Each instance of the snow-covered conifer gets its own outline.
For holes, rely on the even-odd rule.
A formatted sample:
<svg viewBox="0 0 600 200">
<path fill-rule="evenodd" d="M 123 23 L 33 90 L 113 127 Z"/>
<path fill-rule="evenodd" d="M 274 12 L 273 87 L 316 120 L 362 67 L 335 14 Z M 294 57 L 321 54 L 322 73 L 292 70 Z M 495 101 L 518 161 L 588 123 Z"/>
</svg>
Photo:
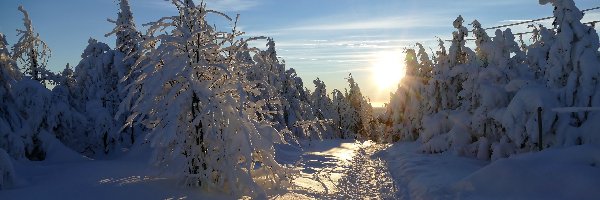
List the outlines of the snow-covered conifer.
<svg viewBox="0 0 600 200">
<path fill-rule="evenodd" d="M 335 89 L 332 93 L 332 102 L 335 115 L 334 114 L 333 121 L 334 125 L 337 129 L 339 134 L 339 138 L 345 139 L 350 138 L 354 138 L 355 134 L 353 131 L 354 127 L 357 122 L 353 114 L 355 113 L 351 108 L 349 102 L 341 91 Z"/>
<path fill-rule="evenodd" d="M 45 138 L 51 136 L 51 127 L 49 123 L 49 113 L 51 98 L 51 92 L 43 85 L 39 82 L 34 80 L 25 78 L 16 83 L 13 92 L 13 96 L 15 100 L 16 107 L 23 118 L 22 129 L 19 131 L 25 148 L 25 156 L 31 160 L 44 160 L 46 156 Z"/>
<path fill-rule="evenodd" d="M 87 145 L 84 150 L 86 155 L 95 155 L 106 154 L 119 146 L 121 137 L 123 137 L 119 131 L 120 126 L 115 119 L 121 100 L 119 92 L 119 75 L 117 66 L 121 61 L 121 57 L 115 55 L 116 51 L 110 49 L 108 45 L 91 38 L 88 41 L 88 45 L 82 54 L 80 63 L 76 66 L 74 76 L 76 83 L 73 106 L 88 118 L 89 125 L 86 131 L 88 140 Z"/>
<path fill-rule="evenodd" d="M 88 124 L 93 122 L 88 122 L 86 117 L 73 106 L 77 99 L 75 99 L 76 85 L 73 69 L 71 68 L 68 63 L 62 73 L 55 79 L 57 84 L 52 90 L 51 103 L 50 101 L 48 122 L 55 137 L 57 138 L 67 146 L 79 152 L 83 152 L 86 146 L 85 144 L 89 144 L 85 135 Z"/>
<path fill-rule="evenodd" d="M 327 92 L 325 83 L 318 78 L 312 82 L 315 84 L 315 89 L 310 97 L 311 101 L 311 104 L 313 107 L 316 115 L 319 120 L 328 120 L 329 122 L 326 129 L 327 129 L 324 134 L 325 135 L 330 138 L 332 138 L 339 134 L 337 129 L 334 128 L 332 120 L 336 114 L 335 114 L 331 98 L 329 97 Z"/>
<path fill-rule="evenodd" d="M 25 157 L 24 150 L 25 148 L 20 134 L 24 123 L 22 118 L 17 108 L 13 94 L 14 87 L 20 79 L 21 75 L 17 68 L 17 64 L 12 58 L 8 49 L 8 45 L 4 36 L 1 32 L 0 35 L 0 103 L 0 128 L 0 149 L 4 149 L 11 156 L 17 159 Z"/>
<path fill-rule="evenodd" d="M 599 82 L 600 74 L 600 55 L 598 51 L 599 45 L 598 33 L 593 27 L 582 24 L 583 13 L 577 8 L 572 0 L 552 0 L 544 3 L 550 2 L 555 7 L 554 14 L 555 19 L 554 24 L 557 30 L 555 42 L 550 47 L 548 54 L 545 78 L 548 87 L 556 90 L 559 94 L 559 99 L 563 106 L 568 107 L 583 107 L 600 106 Z M 589 113 L 585 112 L 580 112 L 571 114 L 570 124 L 574 126 L 579 126 L 587 120 Z"/>
<path fill-rule="evenodd" d="M 138 51 L 141 40 L 141 34 L 137 31 L 129 3 L 129 0 L 119 0 L 119 10 L 117 19 L 115 20 L 108 19 L 108 21 L 116 25 L 114 29 L 109 33 L 105 35 L 108 36 L 114 34 L 117 36 L 116 42 L 116 48 L 122 53 L 126 55 L 132 55 Z M 134 62 L 137 58 L 133 58 Z"/>
<path fill-rule="evenodd" d="M 235 39 L 241 34 L 234 29 L 232 33 L 217 32 L 206 20 L 207 13 L 214 13 L 229 19 L 225 14 L 205 9 L 205 4 L 196 5 L 192 0 L 172 1 L 179 10 L 179 15 L 163 18 L 156 22 L 149 23 L 149 27 L 142 53 L 137 63 L 136 70 L 140 70 L 141 74 L 129 87 L 129 93 L 120 110 L 132 110 L 134 114 L 129 117 L 129 124 L 137 118 L 150 128 L 148 138 L 155 150 L 154 163 L 160 166 L 167 166 L 182 177 L 187 184 L 208 189 L 227 191 L 237 195 L 260 196 L 264 194 L 260 186 L 277 187 L 285 177 L 284 170 L 274 159 L 273 143 L 282 142 L 281 136 L 264 117 L 268 112 L 262 109 L 265 104 L 264 100 L 252 101 L 249 95 L 259 94 L 260 89 L 243 75 L 248 62 L 236 60 L 237 53 L 244 49 L 245 42 Z M 167 33 L 154 34 L 166 28 L 171 31 Z M 145 43 L 159 44 L 155 49 Z M 135 103 L 129 108 L 130 102 Z"/>
</svg>

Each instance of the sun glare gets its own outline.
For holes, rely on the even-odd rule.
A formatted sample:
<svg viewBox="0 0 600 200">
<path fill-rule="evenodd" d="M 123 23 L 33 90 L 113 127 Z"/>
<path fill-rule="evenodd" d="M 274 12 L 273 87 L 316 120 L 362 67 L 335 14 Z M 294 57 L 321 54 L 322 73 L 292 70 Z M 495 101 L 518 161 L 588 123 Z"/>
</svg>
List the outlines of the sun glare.
<svg viewBox="0 0 600 200">
<path fill-rule="evenodd" d="M 404 63 L 402 59 L 402 53 L 396 52 L 382 52 L 375 54 L 376 59 L 372 64 L 372 70 L 373 78 L 380 90 L 388 89 L 392 87 L 397 85 L 402 78 L 403 78 L 405 74 Z"/>
</svg>

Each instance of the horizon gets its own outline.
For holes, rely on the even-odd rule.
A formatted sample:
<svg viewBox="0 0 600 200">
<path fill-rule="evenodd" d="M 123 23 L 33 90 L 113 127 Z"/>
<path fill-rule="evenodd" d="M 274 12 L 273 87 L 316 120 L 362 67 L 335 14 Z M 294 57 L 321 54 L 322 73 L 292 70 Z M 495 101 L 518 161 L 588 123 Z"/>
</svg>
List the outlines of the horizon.
<svg viewBox="0 0 600 200">
<path fill-rule="evenodd" d="M 329 94 L 334 89 L 343 90 L 348 87 L 345 78 L 351 73 L 363 91 L 363 95 L 368 96 L 375 107 L 382 107 L 389 99 L 389 94 L 395 91 L 400 74 L 386 72 L 401 68 L 404 61 L 403 49 L 414 47 L 415 42 L 423 43 L 431 55 L 436 49 L 436 37 L 443 39 L 450 39 L 453 30 L 452 23 L 459 14 L 465 19 L 465 24 L 469 24 L 476 18 L 485 28 L 519 21 L 551 16 L 553 7 L 549 5 L 539 5 L 537 1 L 527 1 L 513 0 L 498 2 L 481 2 L 470 0 L 455 2 L 426 2 L 413 0 L 400 2 L 391 0 L 380 1 L 376 3 L 356 0 L 347 1 L 337 0 L 322 2 L 314 0 L 295 2 L 284 2 L 272 0 L 207 0 L 208 8 L 223 12 L 233 17 L 240 13 L 239 29 L 247 33 L 242 37 L 261 36 L 272 37 L 275 41 L 278 55 L 285 61 L 287 68 L 294 68 L 303 80 L 304 86 L 312 91 L 314 87 L 312 80 L 319 78 L 325 82 Z M 53 51 L 47 66 L 50 70 L 56 72 L 62 70 L 67 63 L 76 67 L 89 37 L 115 47 L 115 36 L 103 37 L 115 26 L 105 20 L 108 18 L 115 19 L 118 11 L 118 1 L 84 1 L 66 0 L 61 4 L 54 2 L 35 0 L 28 1 L 8 0 L 1 3 L 3 11 L 0 15 L 0 31 L 6 35 L 10 46 L 16 42 L 16 30 L 22 27 L 22 14 L 16 9 L 21 3 L 29 13 L 35 30 Z M 143 1 L 131 0 L 132 13 L 139 31 L 144 33 L 145 29 L 142 24 L 154 21 L 161 17 L 176 14 L 176 10 L 169 2 L 160 0 Z M 577 0 L 576 4 L 581 10 L 597 6 L 592 0 Z M 600 13 L 596 10 L 586 13 L 583 22 L 600 18 Z M 511 27 L 513 33 L 526 32 L 526 25 Z M 376 62 L 383 59 L 390 60 L 388 66 L 382 67 Z M 210 22 L 228 24 L 223 20 L 210 18 Z M 253 45 L 264 50 L 265 41 Z M 548 25 L 552 22 L 547 20 L 539 23 Z M 382 75 L 386 76 L 385 84 L 380 80 Z M 451 6 L 458 7 L 449 12 L 447 8 Z M 53 13 L 67 13 L 59 16 Z"/>
</svg>

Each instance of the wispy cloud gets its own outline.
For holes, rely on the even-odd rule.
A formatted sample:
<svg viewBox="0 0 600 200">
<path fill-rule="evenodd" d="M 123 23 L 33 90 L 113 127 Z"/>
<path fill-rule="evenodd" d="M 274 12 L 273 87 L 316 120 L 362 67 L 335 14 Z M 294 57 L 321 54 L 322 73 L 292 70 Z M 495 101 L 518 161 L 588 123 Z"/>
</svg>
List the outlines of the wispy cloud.
<svg viewBox="0 0 600 200">
<path fill-rule="evenodd" d="M 406 17 L 388 17 L 386 18 L 371 19 L 360 21 L 349 22 L 343 23 L 326 23 L 316 24 L 302 25 L 286 28 L 279 30 L 283 32 L 292 31 L 338 31 L 361 30 L 389 29 L 401 29 L 432 26 L 437 26 L 443 24 L 446 20 L 441 21 L 436 19 L 421 19 Z"/>
</svg>

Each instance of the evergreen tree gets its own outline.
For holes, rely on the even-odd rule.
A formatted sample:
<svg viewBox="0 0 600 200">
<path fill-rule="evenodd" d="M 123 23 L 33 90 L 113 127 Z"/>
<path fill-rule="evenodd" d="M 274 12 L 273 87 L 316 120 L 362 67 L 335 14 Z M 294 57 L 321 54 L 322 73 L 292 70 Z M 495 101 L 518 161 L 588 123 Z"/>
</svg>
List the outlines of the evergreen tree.
<svg viewBox="0 0 600 200">
<path fill-rule="evenodd" d="M 234 29 L 232 33 L 217 32 L 206 20 L 207 13 L 214 13 L 231 19 L 222 13 L 206 10 L 205 4 L 196 5 L 192 0 L 172 1 L 179 10 L 179 16 L 165 17 L 156 22 L 150 23 L 142 54 L 136 67 L 142 73 L 129 88 L 129 93 L 120 110 L 133 110 L 128 122 L 132 123 L 138 117 L 151 129 L 148 137 L 155 150 L 154 163 L 160 166 L 175 166 L 176 173 L 180 174 L 187 184 L 204 188 L 228 191 L 236 195 L 262 196 L 265 192 L 258 186 L 276 187 L 285 179 L 284 170 L 274 159 L 273 143 L 281 142 L 281 136 L 268 121 L 262 120 L 269 112 L 263 109 L 264 101 L 251 101 L 249 94 L 257 96 L 259 89 L 243 75 L 248 62 L 236 60 L 238 52 L 244 50 L 245 42 L 235 39 L 242 34 Z M 171 32 L 155 35 L 156 31 L 166 29 Z M 158 44 L 155 49 L 146 43 Z M 134 106 L 128 107 L 132 101 Z"/>
<path fill-rule="evenodd" d="M 120 57 L 116 56 L 114 51 L 106 44 L 102 43 L 90 38 L 88 41 L 88 45 L 81 56 L 82 59 L 75 69 L 74 78 L 77 84 L 74 89 L 75 93 L 74 98 L 76 99 L 73 105 L 77 110 L 85 115 L 90 125 L 86 129 L 88 141 L 83 149 L 77 149 L 88 155 L 97 155 L 106 154 L 119 147 L 121 135 L 119 131 L 120 126 L 114 118 L 117 112 L 121 101 L 118 88 L 119 82 L 119 77 L 116 65 L 121 63 Z"/>
<path fill-rule="evenodd" d="M 120 8 L 118 15 L 117 20 L 108 19 L 108 21 L 116 25 L 112 32 L 105 35 L 108 36 L 114 34 L 117 36 L 116 42 L 116 46 L 117 50 L 126 55 L 131 55 L 137 52 L 139 48 L 139 44 L 141 41 L 141 34 L 137 31 L 136 27 L 128 0 L 120 0 L 119 3 Z M 136 58 L 134 57 L 130 60 L 135 61 Z"/>
<path fill-rule="evenodd" d="M 310 97 L 311 101 L 311 105 L 313 106 L 316 115 L 319 120 L 326 120 L 327 124 L 325 127 L 326 130 L 322 131 L 330 138 L 336 138 L 340 133 L 334 128 L 333 123 L 333 119 L 335 115 L 333 106 L 332 101 L 327 92 L 325 83 L 318 78 L 312 82 L 315 84 L 315 89 Z"/>
<path fill-rule="evenodd" d="M 25 150 L 24 143 L 21 137 L 23 124 L 23 119 L 20 115 L 18 110 L 16 107 L 15 97 L 13 95 L 14 88 L 21 76 L 20 72 L 18 71 L 16 62 L 12 58 L 8 49 L 8 45 L 4 35 L 0 32 L 0 103 L 0 128 L 0 149 L 4 149 L 12 158 L 21 158 L 25 157 L 24 148 Z"/>
<path fill-rule="evenodd" d="M 600 101 L 599 86 L 600 68 L 598 67 L 600 60 L 598 50 L 599 46 L 598 39 L 598 34 L 593 27 L 582 24 L 583 13 L 577 8 L 572 0 L 554 0 L 552 1 L 545 1 L 544 3 L 550 2 L 555 7 L 554 14 L 555 20 L 553 23 L 557 29 L 556 40 L 550 47 L 546 61 L 547 65 L 545 76 L 547 86 L 558 91 L 561 104 L 566 107 L 583 107 L 600 106 L 595 104 Z M 580 126 L 588 119 L 589 112 L 578 112 L 571 115 L 569 120 L 571 125 L 576 126 Z"/>
</svg>

